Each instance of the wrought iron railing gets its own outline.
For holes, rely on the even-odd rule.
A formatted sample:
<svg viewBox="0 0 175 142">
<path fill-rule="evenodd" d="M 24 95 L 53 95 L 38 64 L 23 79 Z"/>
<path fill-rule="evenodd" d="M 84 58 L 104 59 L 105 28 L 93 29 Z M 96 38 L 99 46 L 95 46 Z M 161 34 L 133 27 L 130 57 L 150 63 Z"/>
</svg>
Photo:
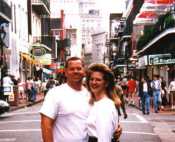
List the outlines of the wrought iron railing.
<svg viewBox="0 0 175 142">
<path fill-rule="evenodd" d="M 49 0 L 32 0 L 32 3 L 44 3 L 48 10 L 50 11 L 50 4 Z"/>
</svg>

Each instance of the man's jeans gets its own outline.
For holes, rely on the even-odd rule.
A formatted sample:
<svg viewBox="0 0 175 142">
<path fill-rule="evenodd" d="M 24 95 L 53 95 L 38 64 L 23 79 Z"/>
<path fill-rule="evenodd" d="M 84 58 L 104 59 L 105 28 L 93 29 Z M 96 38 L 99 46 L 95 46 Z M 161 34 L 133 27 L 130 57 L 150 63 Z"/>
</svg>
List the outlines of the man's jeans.
<svg viewBox="0 0 175 142">
<path fill-rule="evenodd" d="M 154 103 L 154 111 L 157 112 L 158 112 L 159 99 L 159 95 L 161 95 L 160 92 L 160 90 L 155 90 L 153 91 Z"/>
<path fill-rule="evenodd" d="M 145 103 L 146 113 L 149 113 L 150 111 L 150 97 L 148 93 L 149 92 L 144 92 L 145 99 Z"/>
</svg>

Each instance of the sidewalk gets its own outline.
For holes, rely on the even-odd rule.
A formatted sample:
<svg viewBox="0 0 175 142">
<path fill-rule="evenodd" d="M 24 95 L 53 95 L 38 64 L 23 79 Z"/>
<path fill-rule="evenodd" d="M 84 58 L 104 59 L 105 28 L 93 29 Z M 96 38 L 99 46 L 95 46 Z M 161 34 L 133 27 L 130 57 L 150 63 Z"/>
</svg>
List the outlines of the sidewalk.
<svg viewBox="0 0 175 142">
<path fill-rule="evenodd" d="M 175 109 L 171 109 L 171 106 L 167 105 L 167 106 L 160 110 L 159 109 L 159 113 L 173 113 L 174 114 L 175 113 Z M 138 96 L 135 96 L 134 99 L 134 104 L 130 104 L 130 106 L 132 106 L 140 110 L 141 110 L 140 102 L 138 101 L 140 101 Z M 150 112 L 154 112 L 153 103 L 153 98 L 151 98 L 150 103 L 151 107 L 150 108 Z"/>
<path fill-rule="evenodd" d="M 36 104 L 42 102 L 44 99 L 44 94 L 42 93 L 39 94 L 38 95 L 37 93 L 35 102 L 28 102 L 25 96 L 25 98 L 19 98 L 18 101 L 18 105 L 15 106 L 11 105 L 10 107 L 10 111 L 12 111 L 22 108 Z"/>
<path fill-rule="evenodd" d="M 150 111 L 150 115 L 144 115 L 146 118 L 150 123 L 153 127 L 154 132 L 158 135 L 161 140 L 161 142 L 174 142 L 175 136 L 175 109 L 171 109 L 171 108 L 172 107 L 168 106 L 163 109 L 161 111 L 160 109 L 158 113 L 154 113 L 153 102 L 153 98 L 151 98 L 151 104 Z M 139 103 L 139 98 L 136 96 L 134 99 L 135 103 L 129 106 L 132 106 L 140 110 L 141 110 Z"/>
</svg>

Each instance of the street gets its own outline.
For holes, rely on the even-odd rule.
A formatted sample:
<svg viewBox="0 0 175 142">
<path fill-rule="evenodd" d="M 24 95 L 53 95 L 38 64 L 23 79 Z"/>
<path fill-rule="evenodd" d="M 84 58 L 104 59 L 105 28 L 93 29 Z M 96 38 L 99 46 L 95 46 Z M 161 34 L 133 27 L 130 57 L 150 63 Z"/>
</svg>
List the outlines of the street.
<svg viewBox="0 0 175 142">
<path fill-rule="evenodd" d="M 40 121 L 40 117 L 38 111 L 41 105 L 42 104 L 38 104 L 31 107 L 24 108 L 19 110 L 4 114 L 1 116 L 0 117 L 0 142 L 39 142 L 43 141 L 41 140 Z"/>
<path fill-rule="evenodd" d="M 165 127 L 166 129 L 160 131 L 164 132 L 165 132 L 164 137 L 160 140 L 158 132 L 159 132 L 159 127 L 162 126 L 161 129 L 165 126 L 170 126 L 175 128 L 175 115 L 161 114 L 155 114 L 153 113 L 149 115 L 150 116 L 146 115 L 143 116 L 141 112 L 137 109 L 133 107 L 129 106 L 127 109 L 128 114 L 128 118 L 126 120 L 121 117 L 120 121 L 122 125 L 123 129 L 123 133 L 121 137 L 121 141 L 119 142 L 134 142 L 134 141 L 138 142 L 142 141 L 143 142 L 161 142 L 162 139 L 166 139 L 167 142 L 171 142 L 172 141 L 167 139 L 166 138 L 167 133 L 166 132 L 169 131 L 168 127 Z M 42 142 L 40 127 L 40 117 L 38 112 L 41 106 L 41 102 L 40 104 L 33 105 L 33 106 L 20 109 L 7 113 L 4 114 L 0 116 L 0 142 L 37 142 Z M 165 121 L 164 123 L 163 120 L 168 120 L 169 124 L 170 125 L 165 125 Z M 172 138 L 170 133 L 168 133 L 168 137 L 171 137 L 173 142 L 173 136 L 172 134 Z M 157 128 L 157 133 L 156 131 Z"/>
</svg>

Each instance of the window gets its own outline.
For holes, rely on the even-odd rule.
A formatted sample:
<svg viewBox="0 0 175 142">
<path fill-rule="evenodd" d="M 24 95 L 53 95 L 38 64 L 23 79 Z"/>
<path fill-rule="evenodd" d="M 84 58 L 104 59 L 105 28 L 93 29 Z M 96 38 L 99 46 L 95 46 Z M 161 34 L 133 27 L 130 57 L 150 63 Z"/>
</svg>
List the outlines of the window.
<svg viewBox="0 0 175 142">
<path fill-rule="evenodd" d="M 16 34 L 16 5 L 14 5 L 14 31 Z"/>
</svg>

